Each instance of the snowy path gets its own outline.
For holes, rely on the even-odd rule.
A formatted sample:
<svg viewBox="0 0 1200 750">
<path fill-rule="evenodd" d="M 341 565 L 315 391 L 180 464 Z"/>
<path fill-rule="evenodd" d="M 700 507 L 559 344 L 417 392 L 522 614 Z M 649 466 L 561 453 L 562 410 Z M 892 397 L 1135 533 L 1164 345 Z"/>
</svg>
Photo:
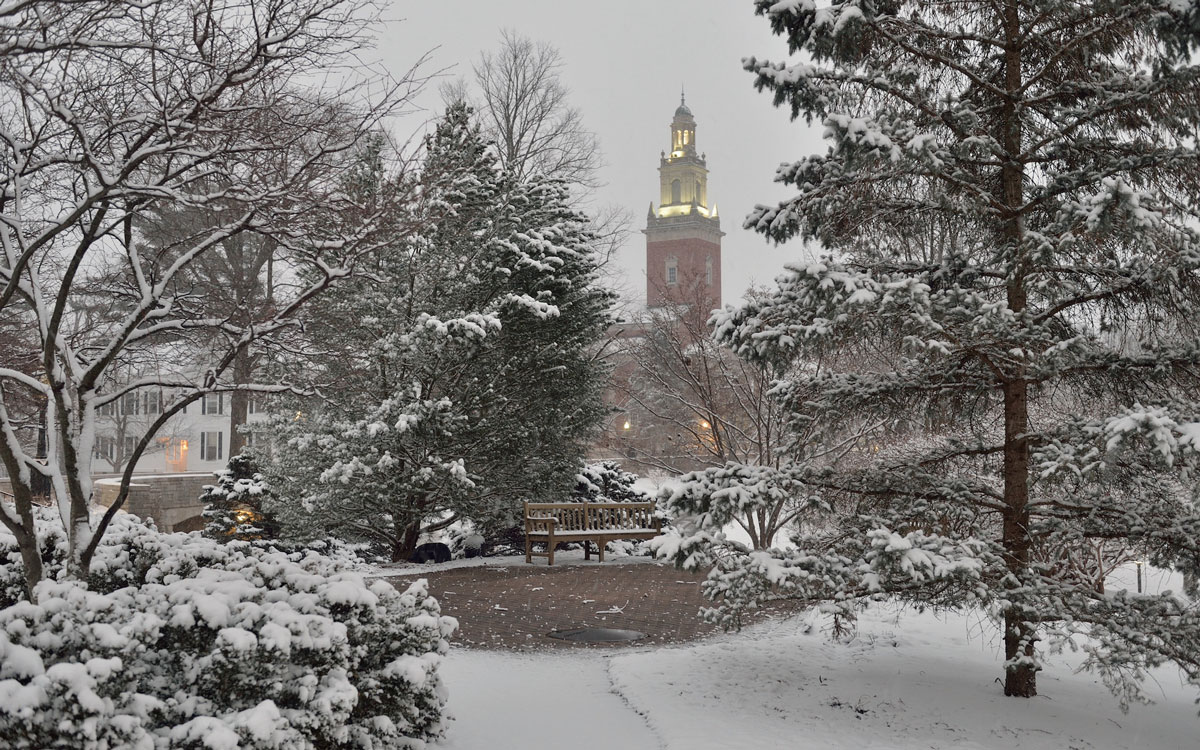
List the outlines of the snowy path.
<svg viewBox="0 0 1200 750">
<path fill-rule="evenodd" d="M 977 615 L 936 616 L 878 608 L 861 616 L 858 636 L 850 644 L 834 643 L 800 619 L 761 624 L 746 631 L 675 648 L 523 653 L 453 650 L 441 669 L 450 690 L 450 711 L 459 718 L 451 723 L 443 750 L 723 750 L 742 748 L 792 750 L 1182 750 L 1200 747 L 1194 687 L 1185 686 L 1174 668 L 1154 669 L 1146 690 L 1157 704 L 1134 707 L 1125 715 L 1094 675 L 1073 673 L 1079 654 L 1053 656 L 1039 679 L 1040 696 L 1028 701 L 1003 698 L 996 682 L 1001 670 L 994 631 Z"/>
<path fill-rule="evenodd" d="M 575 750 L 660 750 L 661 744 L 643 718 L 612 692 L 607 671 L 609 661 L 603 653 L 587 652 L 524 654 L 453 650 L 440 671 L 450 691 L 450 710 L 457 718 L 450 724 L 443 750 L 546 750 L 567 746 Z"/>
</svg>

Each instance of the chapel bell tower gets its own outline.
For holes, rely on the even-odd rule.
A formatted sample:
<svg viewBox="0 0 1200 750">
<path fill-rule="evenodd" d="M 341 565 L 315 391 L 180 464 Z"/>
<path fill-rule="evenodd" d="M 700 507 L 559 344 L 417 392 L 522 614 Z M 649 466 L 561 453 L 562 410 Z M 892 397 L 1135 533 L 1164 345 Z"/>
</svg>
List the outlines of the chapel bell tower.
<svg viewBox="0 0 1200 750">
<path fill-rule="evenodd" d="M 660 204 L 657 210 L 651 202 L 645 232 L 647 240 L 647 306 L 652 308 L 674 303 L 688 305 L 699 304 L 710 310 L 721 305 L 721 229 L 716 205 L 708 203 L 706 157 L 696 151 L 696 122 L 682 95 L 671 123 L 671 151 L 662 153 L 660 161 Z"/>
</svg>

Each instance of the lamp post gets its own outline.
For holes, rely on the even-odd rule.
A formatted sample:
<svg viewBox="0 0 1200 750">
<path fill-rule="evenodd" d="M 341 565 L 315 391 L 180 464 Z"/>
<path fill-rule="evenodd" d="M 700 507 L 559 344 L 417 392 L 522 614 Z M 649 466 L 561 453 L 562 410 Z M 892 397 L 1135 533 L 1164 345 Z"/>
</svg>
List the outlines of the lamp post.
<svg viewBox="0 0 1200 750">
<path fill-rule="evenodd" d="M 36 452 L 35 459 L 45 467 L 47 456 L 47 435 L 46 408 L 48 407 L 49 395 L 45 395 L 45 402 L 39 410 L 39 423 Z M 50 483 L 49 478 L 39 471 L 33 471 L 31 477 L 31 483 L 30 490 L 33 496 L 49 499 L 50 493 Z"/>
</svg>

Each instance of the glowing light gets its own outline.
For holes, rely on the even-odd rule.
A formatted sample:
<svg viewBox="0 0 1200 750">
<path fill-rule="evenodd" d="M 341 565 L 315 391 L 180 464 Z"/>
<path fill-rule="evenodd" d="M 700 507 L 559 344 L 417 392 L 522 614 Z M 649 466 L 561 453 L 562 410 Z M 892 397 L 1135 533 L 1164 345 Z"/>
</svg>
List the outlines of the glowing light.
<svg viewBox="0 0 1200 750">
<path fill-rule="evenodd" d="M 628 430 L 631 428 L 631 424 L 629 420 L 625 420 L 623 424 L 623 428 L 624 430 Z"/>
<path fill-rule="evenodd" d="M 669 205 L 660 207 L 657 213 L 659 218 L 665 218 L 692 214 L 693 210 L 700 215 L 706 217 L 711 217 L 710 213 L 704 206 L 691 204 L 681 204 L 679 205 Z"/>
<path fill-rule="evenodd" d="M 701 427 L 704 429 L 710 429 L 711 427 L 710 423 L 706 420 L 701 420 Z"/>
</svg>

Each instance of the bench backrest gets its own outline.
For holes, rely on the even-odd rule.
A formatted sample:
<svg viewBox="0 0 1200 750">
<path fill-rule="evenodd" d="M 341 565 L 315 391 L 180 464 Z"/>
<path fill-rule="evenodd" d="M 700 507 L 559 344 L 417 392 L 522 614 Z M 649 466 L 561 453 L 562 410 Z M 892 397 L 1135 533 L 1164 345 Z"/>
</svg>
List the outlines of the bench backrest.
<svg viewBox="0 0 1200 750">
<path fill-rule="evenodd" d="M 652 502 L 576 503 L 528 503 L 524 504 L 526 520 L 535 519 L 555 518 L 555 532 L 575 531 L 653 529 L 659 528 L 657 519 L 654 514 L 656 504 Z"/>
</svg>

